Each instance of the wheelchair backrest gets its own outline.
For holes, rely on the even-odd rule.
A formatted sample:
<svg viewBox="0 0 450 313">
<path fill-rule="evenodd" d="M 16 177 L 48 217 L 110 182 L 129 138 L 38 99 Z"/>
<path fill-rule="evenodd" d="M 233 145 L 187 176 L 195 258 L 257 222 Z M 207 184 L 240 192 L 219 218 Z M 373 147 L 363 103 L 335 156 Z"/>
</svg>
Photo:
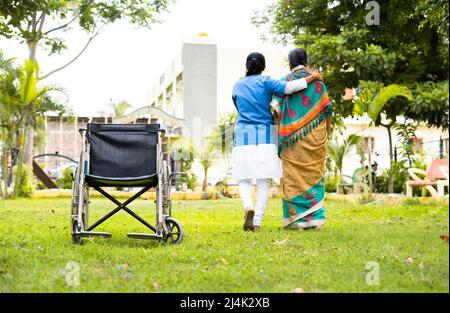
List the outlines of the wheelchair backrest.
<svg viewBox="0 0 450 313">
<path fill-rule="evenodd" d="M 158 155 L 157 151 L 158 135 L 160 128 L 160 124 L 87 124 L 87 138 L 90 145 L 90 150 L 89 175 L 116 178 L 121 178 L 140 177 L 158 173 L 156 167 Z"/>
</svg>

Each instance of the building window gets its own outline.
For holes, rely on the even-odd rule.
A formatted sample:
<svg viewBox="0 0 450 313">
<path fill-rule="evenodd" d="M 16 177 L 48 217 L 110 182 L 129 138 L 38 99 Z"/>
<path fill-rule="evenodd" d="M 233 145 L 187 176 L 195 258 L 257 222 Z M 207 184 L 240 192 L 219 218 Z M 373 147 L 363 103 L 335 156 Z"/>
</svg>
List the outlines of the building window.
<svg viewBox="0 0 450 313">
<path fill-rule="evenodd" d="M 371 142 L 370 150 L 373 152 L 375 147 L 375 138 L 371 136 L 372 137 L 366 137 L 365 136 L 363 140 L 364 150 L 367 151 L 369 150 L 369 144 L 368 146 L 369 138 L 370 138 Z"/>
<path fill-rule="evenodd" d="M 174 106 L 173 101 L 172 84 L 167 88 L 166 95 L 166 108 L 163 108 L 167 111 L 170 111 L 173 107 Z"/>
</svg>

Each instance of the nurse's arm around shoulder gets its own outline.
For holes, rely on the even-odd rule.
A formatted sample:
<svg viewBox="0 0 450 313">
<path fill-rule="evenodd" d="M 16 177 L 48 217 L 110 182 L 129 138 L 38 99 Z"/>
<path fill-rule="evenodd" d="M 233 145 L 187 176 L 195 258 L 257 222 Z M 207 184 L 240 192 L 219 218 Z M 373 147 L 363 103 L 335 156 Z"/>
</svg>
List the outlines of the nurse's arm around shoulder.
<svg viewBox="0 0 450 313">
<path fill-rule="evenodd" d="M 316 80 L 322 80 L 321 74 L 318 72 L 316 72 L 311 75 L 305 78 L 302 78 L 297 80 L 289 81 L 286 86 L 284 93 L 285 95 L 289 95 L 297 92 L 307 88 L 307 85 Z"/>
</svg>

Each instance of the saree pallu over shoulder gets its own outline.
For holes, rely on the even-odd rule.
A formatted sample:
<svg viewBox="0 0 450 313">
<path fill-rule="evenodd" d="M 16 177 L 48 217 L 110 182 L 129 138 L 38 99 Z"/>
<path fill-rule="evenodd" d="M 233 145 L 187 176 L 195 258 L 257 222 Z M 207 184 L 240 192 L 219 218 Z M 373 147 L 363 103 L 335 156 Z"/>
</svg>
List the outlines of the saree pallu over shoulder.
<svg viewBox="0 0 450 313">
<path fill-rule="evenodd" d="M 279 144 L 278 149 L 278 153 L 291 146 L 306 136 L 326 119 L 332 115 L 332 106 L 325 86 L 322 81 L 315 81 L 309 85 L 305 90 L 291 96 L 282 98 L 278 97 L 273 98 L 278 102 L 278 105 L 272 109 L 279 114 L 280 120 L 278 140 Z M 306 77 L 312 75 L 305 69 L 303 68 L 287 75 L 282 79 L 289 81 Z"/>
<path fill-rule="evenodd" d="M 279 127 L 279 140 L 281 140 L 278 146 L 278 153 L 280 153 L 285 149 L 293 145 L 304 138 L 328 118 L 332 115 L 331 102 L 323 108 L 312 118 L 302 126 L 290 127 Z M 286 134 L 283 139 L 281 134 Z"/>
</svg>

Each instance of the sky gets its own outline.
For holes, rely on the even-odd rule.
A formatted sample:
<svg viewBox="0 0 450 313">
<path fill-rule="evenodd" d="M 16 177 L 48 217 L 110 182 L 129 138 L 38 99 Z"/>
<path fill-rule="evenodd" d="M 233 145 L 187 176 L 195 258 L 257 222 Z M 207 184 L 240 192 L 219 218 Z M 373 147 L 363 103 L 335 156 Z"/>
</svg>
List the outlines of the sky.
<svg viewBox="0 0 450 313">
<path fill-rule="evenodd" d="M 276 0 L 178 0 L 170 8 L 170 13 L 162 15 L 163 23 L 154 25 L 152 29 L 139 28 L 124 21 L 108 25 L 92 42 L 83 55 L 67 68 L 50 76 L 42 82 L 46 84 L 55 84 L 64 88 L 69 100 L 69 105 L 77 115 L 92 116 L 106 107 L 112 102 L 127 100 L 136 108 L 146 105 L 150 87 L 173 58 L 183 42 L 192 40 L 200 33 L 207 33 L 210 39 L 220 46 L 231 48 L 245 48 L 251 50 L 280 48 L 270 43 L 260 41 L 261 31 L 252 25 L 250 20 L 255 10 L 261 10 Z M 61 35 L 66 38 L 69 49 L 59 55 L 48 56 L 41 48 L 36 54 L 43 74 L 65 63 L 78 53 L 88 39 L 88 35 L 80 31 L 74 30 Z M 0 47 L 8 57 L 18 57 L 17 62 L 21 64 L 28 54 L 27 46 L 11 39 L 0 39 Z"/>
</svg>

